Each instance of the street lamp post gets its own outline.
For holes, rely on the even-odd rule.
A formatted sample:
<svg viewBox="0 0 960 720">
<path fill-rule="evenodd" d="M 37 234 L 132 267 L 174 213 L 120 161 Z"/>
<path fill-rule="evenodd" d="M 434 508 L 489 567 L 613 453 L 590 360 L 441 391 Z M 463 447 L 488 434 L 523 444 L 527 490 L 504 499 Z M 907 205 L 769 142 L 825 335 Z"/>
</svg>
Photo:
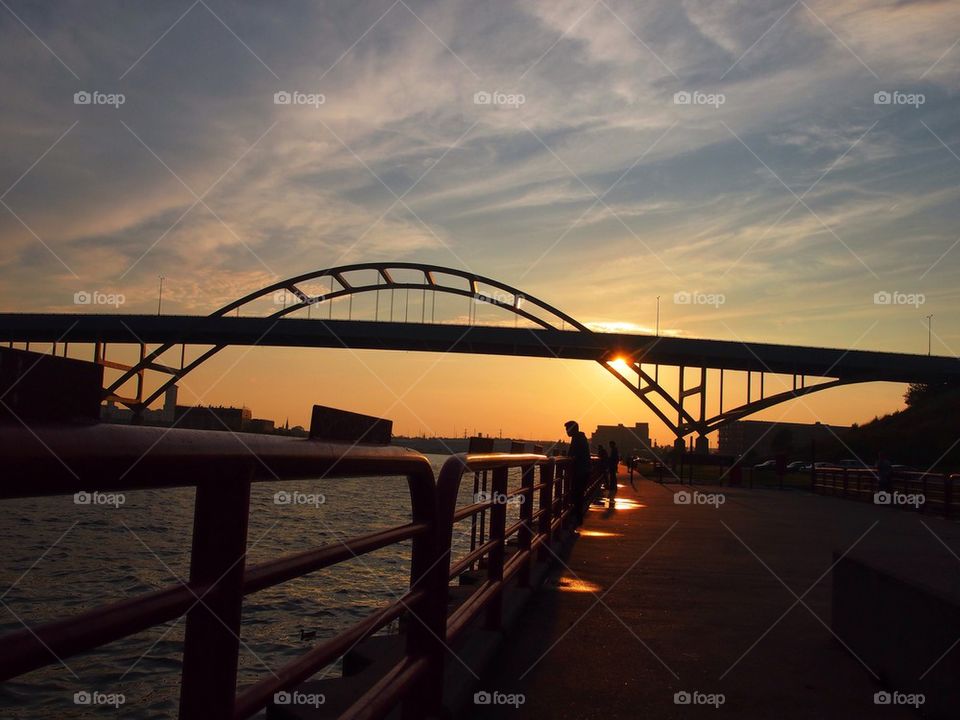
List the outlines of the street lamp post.
<svg viewBox="0 0 960 720">
<path fill-rule="evenodd" d="M 659 332 L 660 310 L 660 297 L 658 294 L 657 298 L 656 317 L 656 336 L 659 337 Z"/>
<path fill-rule="evenodd" d="M 932 355 L 931 354 L 932 346 L 932 320 L 933 314 L 928 314 L 926 318 L 928 322 L 928 356 Z"/>
<path fill-rule="evenodd" d="M 157 315 L 159 316 L 161 313 L 162 302 L 163 284 L 165 278 L 162 274 L 159 277 L 159 285 L 158 306 Z"/>
</svg>

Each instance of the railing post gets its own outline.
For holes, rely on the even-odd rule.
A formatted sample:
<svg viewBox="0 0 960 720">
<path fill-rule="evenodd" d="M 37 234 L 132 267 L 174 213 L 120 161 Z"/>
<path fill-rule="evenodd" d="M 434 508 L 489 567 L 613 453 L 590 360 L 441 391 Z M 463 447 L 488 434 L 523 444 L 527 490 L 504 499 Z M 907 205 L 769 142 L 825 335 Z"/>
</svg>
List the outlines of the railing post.
<svg viewBox="0 0 960 720">
<path fill-rule="evenodd" d="M 540 491 L 539 506 L 541 512 L 539 524 L 539 533 L 542 537 L 542 543 L 538 552 L 538 559 L 543 562 L 549 559 L 548 547 L 552 540 L 553 504 L 553 493 L 555 466 L 552 462 L 540 466 L 540 481 L 543 486 Z"/>
<path fill-rule="evenodd" d="M 484 544 L 489 537 L 489 532 L 486 527 L 487 523 L 487 513 L 484 509 L 479 516 L 479 534 L 477 544 L 478 546 Z M 486 470 L 480 471 L 481 483 L 481 488 L 480 492 L 485 495 L 488 491 L 488 474 Z M 478 567 L 482 569 L 484 562 L 483 558 L 478 559 Z"/>
<path fill-rule="evenodd" d="M 522 478 L 521 487 L 525 492 L 521 497 L 521 502 L 519 516 L 522 523 L 518 531 L 518 552 L 529 554 L 532 538 L 533 494 L 532 489 L 534 485 L 535 473 L 535 465 L 529 465 L 522 468 Z M 532 557 L 528 557 L 518 574 L 518 586 L 523 587 L 529 587 Z"/>
<path fill-rule="evenodd" d="M 952 488 L 953 476 L 947 473 L 943 473 L 944 487 L 944 514 L 945 518 L 949 518 L 951 513 L 952 493 Z"/>
<path fill-rule="evenodd" d="M 488 578 L 491 583 L 502 583 L 505 553 L 504 538 L 506 523 L 506 505 L 503 499 L 507 491 L 508 470 L 505 466 L 492 470 L 491 495 L 493 503 L 490 509 L 489 539 L 495 541 L 488 554 Z M 486 629 L 500 629 L 502 618 L 503 593 L 501 587 L 491 600 L 487 610 L 486 619 Z"/>
<path fill-rule="evenodd" d="M 478 519 L 476 514 L 471 516 L 471 529 L 470 534 L 471 538 L 470 545 L 470 551 L 473 552 L 476 548 L 478 544 L 477 532 L 478 530 Z M 474 471 L 473 492 L 472 501 L 475 502 L 479 492 L 479 473 Z M 474 569 L 475 563 L 471 563 L 471 570 Z M 482 544 L 482 537 L 479 542 Z"/>
<path fill-rule="evenodd" d="M 414 522 L 423 522 L 431 525 L 431 531 L 414 538 L 412 547 L 410 589 L 421 588 L 426 591 L 426 597 L 414 606 L 408 608 L 410 615 L 406 641 L 407 657 L 425 657 L 428 661 L 427 669 L 413 690 L 407 694 L 402 706 L 402 717 L 406 720 L 441 716 L 447 631 L 447 602 L 453 521 L 451 513 L 442 508 L 435 491 L 436 486 L 431 478 L 429 485 L 423 483 L 411 484 Z"/>
<path fill-rule="evenodd" d="M 554 506 L 556 510 L 554 519 L 563 521 L 566 511 L 568 499 L 567 485 L 568 479 L 568 465 L 558 465 L 555 472 L 554 493 Z"/>
<path fill-rule="evenodd" d="M 227 483 L 209 481 L 197 485 L 190 574 L 191 586 L 202 588 L 200 598 L 186 614 L 179 716 L 181 720 L 227 720 L 232 717 L 236 688 L 242 603 L 242 584 L 244 572 L 248 524 L 251 470 L 247 467 L 235 481 Z"/>
</svg>

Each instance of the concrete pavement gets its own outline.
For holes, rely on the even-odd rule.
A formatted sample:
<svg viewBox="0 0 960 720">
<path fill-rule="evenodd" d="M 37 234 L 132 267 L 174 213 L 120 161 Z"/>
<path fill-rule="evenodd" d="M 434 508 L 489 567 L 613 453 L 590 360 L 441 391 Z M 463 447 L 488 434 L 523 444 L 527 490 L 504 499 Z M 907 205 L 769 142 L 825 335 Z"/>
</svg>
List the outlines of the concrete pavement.
<svg viewBox="0 0 960 720">
<path fill-rule="evenodd" d="M 888 548 L 893 537 L 908 536 L 948 573 L 960 573 L 960 537 L 953 523 L 896 509 L 799 492 L 698 486 L 689 503 L 675 503 L 675 493 L 692 489 L 640 479 L 634 492 L 623 474 L 615 507 L 593 506 L 579 538 L 546 589 L 536 595 L 482 685 L 497 701 L 522 693 L 523 705 L 477 705 L 474 718 L 685 718 L 691 716 L 765 718 L 917 718 L 914 708 L 874 705 L 874 693 L 884 689 L 878 678 L 834 637 L 830 628 L 830 572 L 834 552 Z M 944 638 L 943 647 L 930 648 L 933 663 L 953 639 Z M 677 693 L 689 693 L 692 704 L 676 704 Z"/>
</svg>

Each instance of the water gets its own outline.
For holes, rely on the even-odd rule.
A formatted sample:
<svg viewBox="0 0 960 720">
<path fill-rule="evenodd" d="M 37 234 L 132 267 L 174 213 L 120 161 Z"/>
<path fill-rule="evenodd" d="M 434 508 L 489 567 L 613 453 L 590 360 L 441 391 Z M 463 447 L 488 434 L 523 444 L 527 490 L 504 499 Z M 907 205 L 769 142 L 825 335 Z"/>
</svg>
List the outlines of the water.
<svg viewBox="0 0 960 720">
<path fill-rule="evenodd" d="M 121 507 L 76 505 L 71 497 L 4 501 L 0 537 L 5 551 L 0 572 L 0 585 L 5 590 L 0 607 L 0 635 L 175 584 L 189 575 L 194 490 L 186 489 L 127 492 Z M 118 641 L 96 651 L 39 670 L 0 686 L 0 717 L 17 719 L 127 717 L 151 719 L 177 717 L 184 620 L 179 620 Z M 409 586 L 410 542 L 394 545 L 247 597 L 244 602 L 238 685 L 245 686 L 306 651 L 312 645 L 349 627 L 375 608 L 396 600 Z M 364 478 L 255 484 L 252 489 L 247 565 L 410 522 L 409 492 L 404 478 Z M 81 692 L 124 695 L 119 713 L 110 706 L 76 705 L 74 695 Z M 276 505 L 274 492 L 322 493 L 326 501 L 320 505 Z M 454 559 L 463 555 L 469 544 L 469 522 L 463 522 L 454 534 Z M 460 504 L 472 502 L 472 475 L 461 483 Z M 446 458 L 430 456 L 435 473 Z M 300 640 L 302 630 L 317 631 L 314 639 Z M 335 677 L 339 671 L 335 666 L 326 672 Z M 518 482 L 512 473 L 511 488 Z"/>
</svg>

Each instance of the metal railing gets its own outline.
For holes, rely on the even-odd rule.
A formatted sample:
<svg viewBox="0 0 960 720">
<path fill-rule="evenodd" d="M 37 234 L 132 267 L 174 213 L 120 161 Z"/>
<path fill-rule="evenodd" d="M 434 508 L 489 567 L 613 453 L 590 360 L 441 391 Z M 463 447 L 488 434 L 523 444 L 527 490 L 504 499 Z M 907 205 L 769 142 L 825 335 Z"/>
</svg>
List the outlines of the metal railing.
<svg viewBox="0 0 960 720">
<path fill-rule="evenodd" d="M 437 487 L 439 516 L 450 520 L 439 543 L 444 553 L 450 551 L 454 526 L 469 519 L 471 524 L 469 553 L 455 562 L 451 558 L 446 573 L 450 580 L 478 567 L 483 573 L 482 581 L 448 618 L 446 635 L 447 643 L 456 643 L 470 625 L 481 613 L 485 613 L 484 628 L 499 629 L 501 625 L 504 587 L 516 576 L 520 587 L 529 586 L 532 565 L 537 561 L 549 561 L 551 557 L 550 542 L 574 511 L 571 465 L 569 458 L 552 458 L 537 454 L 489 454 L 457 454 L 446 461 L 439 474 Z M 474 502 L 462 507 L 456 507 L 462 479 L 469 471 L 474 473 Z M 601 484 L 599 474 L 593 472 L 583 497 L 590 498 Z M 518 506 L 518 518 L 507 526 L 507 509 L 512 506 Z M 519 472 L 520 485 L 508 487 L 511 469 Z M 516 537 L 516 550 L 508 555 L 508 542 Z"/>
<path fill-rule="evenodd" d="M 947 473 L 900 471 L 891 471 L 889 485 L 885 490 L 886 495 L 876 496 L 882 492 L 877 471 L 871 468 L 820 467 L 811 472 L 811 489 L 817 493 L 883 504 L 902 506 L 922 512 L 934 512 L 948 517 L 956 515 L 959 509 L 955 486 L 960 475 Z"/>
<path fill-rule="evenodd" d="M 196 488 L 189 581 L 0 636 L 0 681 L 5 681 L 185 615 L 179 718 L 186 720 L 229 720 L 247 718 L 269 705 L 276 692 L 291 690 L 400 617 L 406 615 L 405 655 L 340 717 L 381 718 L 401 703 L 404 717 L 428 717 L 440 714 L 446 644 L 455 641 L 474 618 L 484 611 L 488 628 L 499 624 L 505 584 L 516 575 L 526 584 L 536 551 L 541 561 L 549 558 L 547 547 L 572 510 L 568 459 L 523 454 L 466 455 L 449 458 L 436 483 L 429 461 L 419 453 L 395 447 L 334 444 L 320 441 L 208 431 L 97 425 L 85 427 L 0 427 L 0 454 L 3 470 L 0 499 L 65 495 L 95 490 L 103 492 L 190 487 Z M 334 637 L 322 641 L 273 673 L 236 692 L 243 597 L 406 540 L 412 540 L 409 589 L 399 598 L 382 606 Z M 405 478 L 410 492 L 411 521 L 403 525 L 304 550 L 253 566 L 245 565 L 251 484 L 284 480 L 375 476 Z M 482 562 L 488 576 L 471 597 L 447 617 L 448 581 Z M 453 525 L 479 514 L 490 519 L 487 529 L 465 558 L 451 562 Z M 457 494 L 463 473 L 469 470 L 492 473 L 491 498 L 457 509 Z M 506 527 L 506 500 L 521 497 L 520 520 Z M 511 468 L 520 468 L 521 486 L 510 491 L 506 483 Z M 518 549 L 507 558 L 506 544 L 515 535 Z"/>
</svg>

